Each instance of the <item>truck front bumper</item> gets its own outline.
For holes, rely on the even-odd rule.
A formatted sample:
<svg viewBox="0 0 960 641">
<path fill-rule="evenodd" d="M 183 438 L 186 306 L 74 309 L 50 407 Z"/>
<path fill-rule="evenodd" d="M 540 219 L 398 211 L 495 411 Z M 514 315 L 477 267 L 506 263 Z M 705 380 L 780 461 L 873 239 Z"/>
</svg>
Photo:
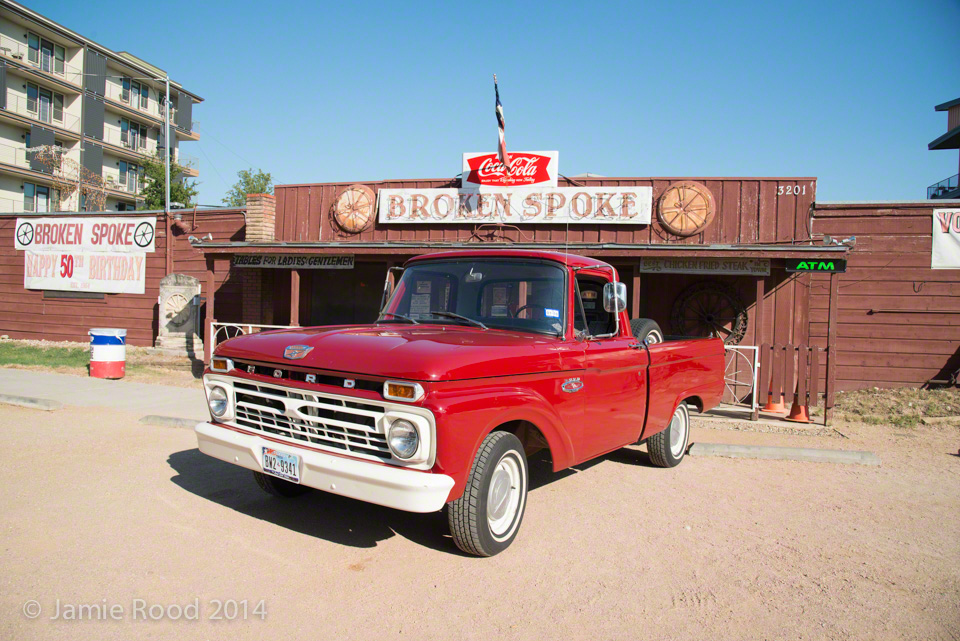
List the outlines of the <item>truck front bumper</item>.
<svg viewBox="0 0 960 641">
<path fill-rule="evenodd" d="M 261 458 L 263 446 L 300 455 L 302 463 L 300 475 L 302 485 L 364 501 L 411 512 L 425 513 L 439 511 L 446 502 L 455 481 L 450 476 L 365 462 L 266 440 L 256 435 L 243 433 L 204 421 L 195 427 L 200 451 L 215 458 L 259 472 L 263 471 Z"/>
</svg>

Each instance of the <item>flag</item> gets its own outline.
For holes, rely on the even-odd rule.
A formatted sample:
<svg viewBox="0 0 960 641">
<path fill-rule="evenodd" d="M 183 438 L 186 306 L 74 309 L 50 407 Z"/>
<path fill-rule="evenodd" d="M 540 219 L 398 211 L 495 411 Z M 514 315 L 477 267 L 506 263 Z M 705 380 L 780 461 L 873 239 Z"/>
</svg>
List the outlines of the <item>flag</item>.
<svg viewBox="0 0 960 641">
<path fill-rule="evenodd" d="M 505 126 L 502 106 L 500 101 L 496 77 L 494 73 L 494 77 L 496 100 L 496 116 L 498 124 L 499 137 L 498 152 L 498 160 L 504 165 L 506 173 L 509 175 L 511 172 L 510 158 L 506 150 L 505 141 L 505 136 L 504 132 Z"/>
</svg>

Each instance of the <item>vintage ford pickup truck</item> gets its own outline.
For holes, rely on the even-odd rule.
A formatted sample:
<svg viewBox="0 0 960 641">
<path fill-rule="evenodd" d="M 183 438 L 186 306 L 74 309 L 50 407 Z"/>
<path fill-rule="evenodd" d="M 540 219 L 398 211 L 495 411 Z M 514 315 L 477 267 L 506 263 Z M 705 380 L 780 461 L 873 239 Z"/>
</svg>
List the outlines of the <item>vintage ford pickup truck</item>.
<svg viewBox="0 0 960 641">
<path fill-rule="evenodd" d="M 212 419 L 195 427 L 201 452 L 252 470 L 258 484 L 270 494 L 289 498 L 312 488 L 416 513 L 446 509 L 453 539 L 464 552 L 489 557 L 507 548 L 516 537 L 525 509 L 528 486 L 528 456 L 546 449 L 555 472 L 644 440 L 652 464 L 669 468 L 681 462 L 688 446 L 690 405 L 702 411 L 718 404 L 723 390 L 724 350 L 720 339 L 666 340 L 654 321 L 626 317 L 626 289 L 612 266 L 594 259 L 551 252 L 508 250 L 462 250 L 421 256 L 408 261 L 394 287 L 394 271 L 388 277 L 381 314 L 375 324 L 284 329 L 236 337 L 218 346 L 203 379 Z"/>
</svg>

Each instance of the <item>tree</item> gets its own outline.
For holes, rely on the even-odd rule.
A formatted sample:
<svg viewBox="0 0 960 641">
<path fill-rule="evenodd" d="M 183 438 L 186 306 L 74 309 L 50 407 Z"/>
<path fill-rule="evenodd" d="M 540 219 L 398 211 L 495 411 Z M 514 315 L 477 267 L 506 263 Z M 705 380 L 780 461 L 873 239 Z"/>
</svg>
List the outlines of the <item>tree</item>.
<svg viewBox="0 0 960 641">
<path fill-rule="evenodd" d="M 141 194 L 145 200 L 145 208 L 149 210 L 163 210 L 165 206 L 165 161 L 162 152 L 145 161 L 144 166 L 143 189 Z M 196 183 L 182 178 L 183 169 L 171 160 L 170 167 L 171 186 L 170 193 L 171 208 L 179 206 L 191 207 L 196 204 L 194 200 L 198 193 Z"/>
<path fill-rule="evenodd" d="M 221 201 L 228 206 L 237 207 L 245 206 L 246 200 L 246 195 L 251 194 L 264 193 L 273 194 L 273 185 L 271 173 L 266 173 L 259 169 L 254 173 L 253 168 L 246 170 L 240 170 L 237 174 L 239 179 L 228 192 Z"/>
</svg>

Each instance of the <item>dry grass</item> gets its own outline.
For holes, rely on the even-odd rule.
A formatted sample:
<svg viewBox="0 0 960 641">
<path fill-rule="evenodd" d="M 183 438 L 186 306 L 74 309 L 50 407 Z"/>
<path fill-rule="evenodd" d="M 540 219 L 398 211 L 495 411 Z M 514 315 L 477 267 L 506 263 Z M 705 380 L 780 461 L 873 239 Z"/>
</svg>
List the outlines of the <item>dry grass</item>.
<svg viewBox="0 0 960 641">
<path fill-rule="evenodd" d="M 887 424 L 899 427 L 912 427 L 933 418 L 956 417 L 960 424 L 960 388 L 949 388 L 926 390 L 901 388 L 899 389 L 871 389 L 848 392 L 838 392 L 836 400 L 836 417 L 842 420 L 875 425 Z"/>
<path fill-rule="evenodd" d="M 0 366 L 84 376 L 89 375 L 89 346 L 81 343 L 16 340 L 1 340 L 0 345 Z M 128 346 L 126 352 L 126 379 L 132 381 L 188 387 L 197 385 L 202 364 L 185 358 L 161 353 L 154 349 Z"/>
</svg>

